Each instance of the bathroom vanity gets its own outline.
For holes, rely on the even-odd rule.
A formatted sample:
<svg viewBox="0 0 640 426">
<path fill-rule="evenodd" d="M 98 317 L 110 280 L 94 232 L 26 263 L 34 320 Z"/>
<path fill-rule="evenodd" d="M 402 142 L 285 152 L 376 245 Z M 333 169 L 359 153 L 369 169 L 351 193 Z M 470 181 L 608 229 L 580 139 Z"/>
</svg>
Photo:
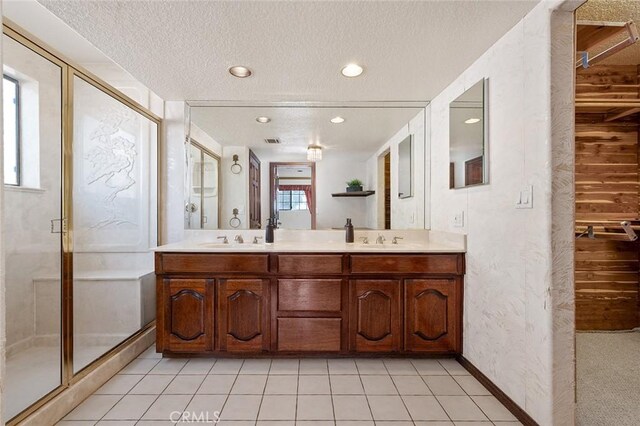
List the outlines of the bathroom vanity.
<svg viewBox="0 0 640 426">
<path fill-rule="evenodd" d="M 157 351 L 167 355 L 203 354 L 256 355 L 349 354 L 459 354 L 462 346 L 461 330 L 464 264 L 463 248 L 438 244 L 374 244 L 316 243 L 234 244 L 186 242 L 157 248 L 156 255 L 157 295 Z"/>
</svg>

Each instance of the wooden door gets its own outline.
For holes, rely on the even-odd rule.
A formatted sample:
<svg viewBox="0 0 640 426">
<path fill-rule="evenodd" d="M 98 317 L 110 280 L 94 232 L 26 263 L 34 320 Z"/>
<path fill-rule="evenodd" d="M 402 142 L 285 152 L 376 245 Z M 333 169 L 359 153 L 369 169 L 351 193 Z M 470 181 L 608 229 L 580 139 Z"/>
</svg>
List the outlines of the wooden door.
<svg viewBox="0 0 640 426">
<path fill-rule="evenodd" d="M 235 351 L 247 351 L 258 352 L 264 350 L 269 350 L 269 315 L 267 299 L 269 292 L 269 281 L 260 279 L 228 279 L 220 281 L 218 300 L 218 321 L 220 328 L 220 350 Z"/>
<path fill-rule="evenodd" d="M 261 214 L 261 180 L 260 175 L 261 169 L 260 162 L 256 155 L 250 149 L 249 154 L 249 177 L 250 181 L 249 200 L 249 209 L 250 229 L 262 229 Z"/>
<path fill-rule="evenodd" d="M 465 186 L 475 185 L 483 183 L 483 156 L 479 156 L 465 162 Z"/>
<path fill-rule="evenodd" d="M 163 327 L 159 331 L 162 335 L 162 341 L 167 350 L 174 352 L 200 352 L 213 350 L 214 346 L 214 284 L 213 280 L 201 279 L 167 279 L 163 281 L 164 288 Z"/>
<path fill-rule="evenodd" d="M 460 299 L 460 281 L 455 279 L 414 279 L 405 281 L 405 351 L 459 351 L 461 347 L 461 317 L 457 312 L 461 312 Z"/>
<path fill-rule="evenodd" d="M 360 352 L 385 352 L 398 351 L 401 346 L 401 307 L 400 288 L 401 282 L 397 280 L 353 280 L 351 284 L 351 315 L 350 338 L 351 349 Z"/>
</svg>

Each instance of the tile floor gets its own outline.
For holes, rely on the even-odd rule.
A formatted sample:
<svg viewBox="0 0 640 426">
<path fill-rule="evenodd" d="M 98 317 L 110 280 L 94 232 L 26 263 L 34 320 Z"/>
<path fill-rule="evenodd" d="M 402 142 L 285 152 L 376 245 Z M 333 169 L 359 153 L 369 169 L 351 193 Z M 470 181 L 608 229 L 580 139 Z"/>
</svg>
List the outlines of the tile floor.
<svg viewBox="0 0 640 426">
<path fill-rule="evenodd" d="M 168 426 L 220 421 L 219 426 L 327 426 L 430 426 L 459 425 L 472 426 L 491 425 L 508 426 L 521 424 L 488 391 L 454 360 L 398 359 L 172 359 L 162 359 L 151 347 L 58 423 L 69 426 L 101 425 L 122 426 L 128 425 Z"/>
</svg>

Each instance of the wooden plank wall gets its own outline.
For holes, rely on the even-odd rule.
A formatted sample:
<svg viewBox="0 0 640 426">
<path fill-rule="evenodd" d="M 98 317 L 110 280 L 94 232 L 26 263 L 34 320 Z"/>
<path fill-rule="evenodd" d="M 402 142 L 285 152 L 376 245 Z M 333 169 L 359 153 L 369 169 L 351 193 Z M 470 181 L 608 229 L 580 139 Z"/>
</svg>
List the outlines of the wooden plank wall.
<svg viewBox="0 0 640 426">
<path fill-rule="evenodd" d="M 576 114 L 576 221 L 586 221 L 639 219 L 640 211 L 638 160 L 638 124 L 636 116 L 621 122 L 605 123 L 603 114 Z M 639 326 L 639 252 L 640 246 L 639 242 L 592 240 L 584 237 L 576 241 L 576 265 L 575 277 L 576 299 L 576 329 L 581 330 L 613 330 L 630 329 Z M 601 66 L 577 71 L 576 98 L 637 98 L 639 94 L 638 66 Z"/>
</svg>

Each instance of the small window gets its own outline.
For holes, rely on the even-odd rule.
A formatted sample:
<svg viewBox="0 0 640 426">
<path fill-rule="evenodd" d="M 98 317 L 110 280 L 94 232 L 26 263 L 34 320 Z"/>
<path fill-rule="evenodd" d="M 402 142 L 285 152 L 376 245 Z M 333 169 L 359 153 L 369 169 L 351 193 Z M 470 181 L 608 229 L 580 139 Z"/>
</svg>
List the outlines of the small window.
<svg viewBox="0 0 640 426">
<path fill-rule="evenodd" d="M 278 211 L 289 210 L 308 210 L 308 205 L 305 192 L 300 190 L 292 190 L 282 191 L 278 190 L 277 198 L 278 202 Z"/>
<path fill-rule="evenodd" d="M 3 77 L 3 129 L 4 151 L 4 183 L 8 185 L 20 186 L 20 165 L 21 161 L 20 154 L 20 130 L 19 91 L 20 89 L 18 80 L 12 78 L 5 75 Z"/>
</svg>

